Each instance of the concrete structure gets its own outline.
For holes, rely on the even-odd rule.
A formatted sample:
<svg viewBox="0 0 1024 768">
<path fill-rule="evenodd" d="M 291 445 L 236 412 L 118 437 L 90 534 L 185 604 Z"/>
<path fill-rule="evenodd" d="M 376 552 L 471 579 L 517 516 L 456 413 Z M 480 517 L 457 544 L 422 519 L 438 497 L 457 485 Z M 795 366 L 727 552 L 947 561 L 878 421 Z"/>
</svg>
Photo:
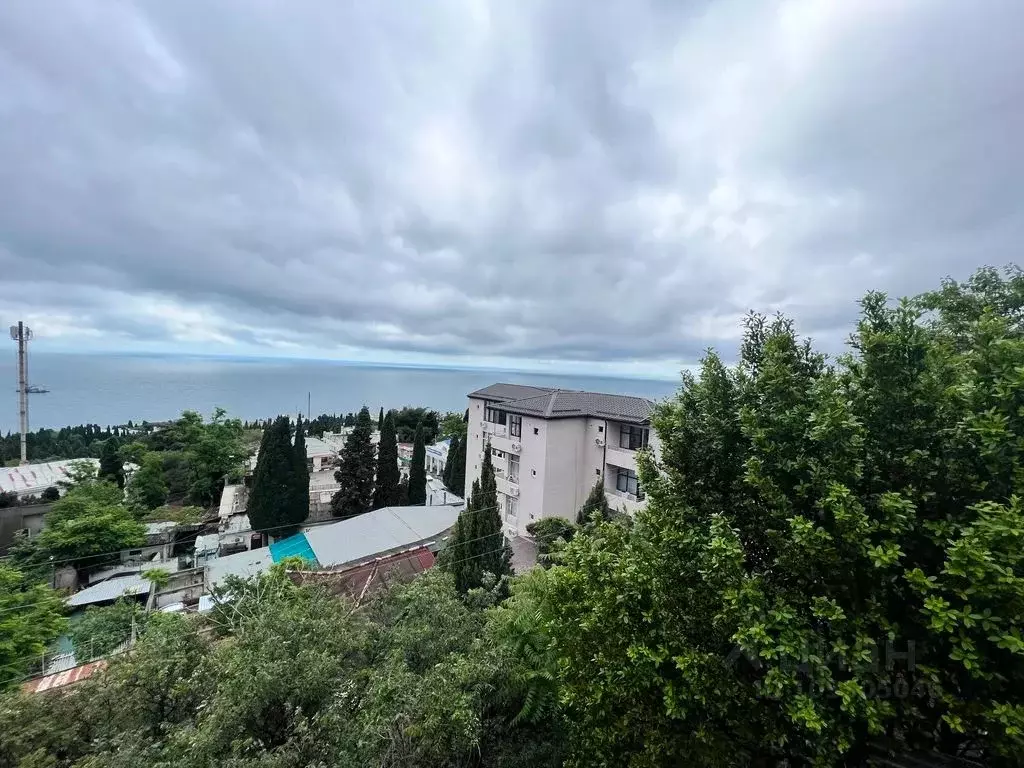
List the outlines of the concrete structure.
<svg viewBox="0 0 1024 768">
<path fill-rule="evenodd" d="M 52 509 L 52 504 L 33 504 L 24 506 L 17 505 L 0 509 L 0 556 L 5 554 L 17 535 L 25 535 L 32 539 L 43 529 L 45 522 L 45 515 Z"/>
<path fill-rule="evenodd" d="M 307 456 L 307 467 L 311 474 L 333 468 L 340 452 L 322 439 L 311 436 L 305 436 L 305 445 Z"/>
<path fill-rule="evenodd" d="M 426 472 L 431 475 L 439 476 L 443 473 L 447 460 L 448 453 L 450 448 L 450 437 L 425 447 L 425 462 Z"/>
<path fill-rule="evenodd" d="M 643 505 L 643 494 L 637 479 L 636 450 L 649 446 L 657 454 L 659 447 L 649 421 L 655 403 L 638 397 L 507 384 L 495 384 L 470 394 L 465 495 L 480 475 L 483 452 L 489 441 L 496 473 L 500 511 L 508 538 L 525 535 L 528 524 L 541 518 L 557 516 L 573 520 L 597 480 L 602 482 L 611 506 L 633 514 Z"/>
</svg>

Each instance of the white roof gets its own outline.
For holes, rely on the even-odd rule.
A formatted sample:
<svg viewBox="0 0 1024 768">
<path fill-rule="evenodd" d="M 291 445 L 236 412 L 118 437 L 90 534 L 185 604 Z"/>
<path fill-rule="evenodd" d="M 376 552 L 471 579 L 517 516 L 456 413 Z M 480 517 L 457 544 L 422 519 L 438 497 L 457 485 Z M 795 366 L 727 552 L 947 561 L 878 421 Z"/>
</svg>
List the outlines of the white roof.
<svg viewBox="0 0 1024 768">
<path fill-rule="evenodd" d="M 122 596 L 148 594 L 152 586 L 151 582 L 138 574 L 131 574 L 111 578 L 82 590 L 70 596 L 67 600 L 69 606 L 75 607 L 104 602 L 113 601 Z"/>
<path fill-rule="evenodd" d="M 219 585 L 227 576 L 232 575 L 243 577 L 252 576 L 267 570 L 273 563 L 268 546 L 257 549 L 217 558 L 206 563 L 206 581 L 209 586 Z"/>
<path fill-rule="evenodd" d="M 238 498 L 238 491 L 243 486 L 236 484 L 232 485 L 225 485 L 222 494 L 218 513 L 220 518 L 224 518 L 228 517 L 234 513 Z"/>
<path fill-rule="evenodd" d="M 388 551 L 404 549 L 418 543 L 438 538 L 454 525 L 460 510 L 458 506 L 407 506 L 383 508 L 332 524 L 306 528 L 304 534 L 321 566 L 337 565 L 362 560 Z"/>
<path fill-rule="evenodd" d="M 72 464 L 79 462 L 86 462 L 98 467 L 99 463 L 98 459 L 90 458 L 85 458 L 24 465 L 5 468 L 0 468 L 0 492 L 14 492 L 20 495 L 31 495 L 40 493 L 49 487 L 55 486 L 61 481 L 69 480 L 68 470 Z"/>
<path fill-rule="evenodd" d="M 314 436 L 305 436 L 305 445 L 307 457 L 320 456 L 333 456 L 338 452 L 334 449 L 323 440 Z"/>
</svg>

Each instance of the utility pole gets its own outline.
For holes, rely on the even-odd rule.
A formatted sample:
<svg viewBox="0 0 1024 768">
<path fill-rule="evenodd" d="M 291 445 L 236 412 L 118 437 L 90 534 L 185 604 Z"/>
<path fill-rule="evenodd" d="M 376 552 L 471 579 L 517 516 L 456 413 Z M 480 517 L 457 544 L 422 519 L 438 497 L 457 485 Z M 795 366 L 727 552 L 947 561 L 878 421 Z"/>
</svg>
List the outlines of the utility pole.
<svg viewBox="0 0 1024 768">
<path fill-rule="evenodd" d="M 20 462 L 24 466 L 27 462 L 28 402 L 29 391 L 27 369 L 27 343 L 32 337 L 32 331 L 20 320 L 17 325 L 10 327 L 11 338 L 18 343 L 19 401 L 20 431 L 21 431 L 20 442 L 21 455 Z"/>
</svg>

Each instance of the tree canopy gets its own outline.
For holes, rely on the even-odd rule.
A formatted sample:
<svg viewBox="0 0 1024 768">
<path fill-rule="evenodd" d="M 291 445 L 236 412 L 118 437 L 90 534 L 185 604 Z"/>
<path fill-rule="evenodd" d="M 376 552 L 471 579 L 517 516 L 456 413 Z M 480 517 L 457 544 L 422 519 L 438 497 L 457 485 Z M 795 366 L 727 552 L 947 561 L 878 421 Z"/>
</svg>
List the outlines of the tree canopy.
<svg viewBox="0 0 1024 768">
<path fill-rule="evenodd" d="M 301 426 L 297 427 L 297 443 L 293 445 L 291 424 L 287 416 L 279 416 L 265 431 L 260 447 L 248 502 L 248 515 L 254 530 L 268 532 L 277 537 L 290 535 L 308 516 L 309 509 L 308 492 L 308 476 L 305 458 L 304 440 L 301 436 Z"/>
<path fill-rule="evenodd" d="M 373 498 L 375 463 L 375 452 L 371 441 L 373 427 L 368 408 L 364 406 L 360 411 L 354 427 L 347 439 L 341 454 L 340 468 L 334 473 L 340 487 L 331 500 L 331 510 L 333 517 L 346 518 L 367 512 L 371 509 Z"/>
<path fill-rule="evenodd" d="M 0 691 L 16 686 L 30 668 L 37 664 L 41 655 L 49 645 L 66 627 L 67 622 L 63 617 L 63 600 L 48 586 L 37 583 L 9 564 L 0 562 Z"/>
<path fill-rule="evenodd" d="M 414 407 L 406 406 L 394 412 L 394 418 L 398 443 L 413 443 L 417 426 L 421 427 L 425 444 L 432 444 L 438 439 L 439 431 L 439 417 L 436 411 L 423 407 Z"/>
<path fill-rule="evenodd" d="M 400 472 L 398 464 L 397 442 L 392 411 L 388 411 L 383 420 L 383 427 L 380 434 L 380 442 L 377 450 L 376 475 L 373 499 L 373 508 L 377 509 L 385 507 L 398 505 L 402 502 L 400 486 Z"/>
<path fill-rule="evenodd" d="M 424 437 L 424 431 L 420 425 L 415 431 L 412 455 L 410 464 L 408 494 L 409 504 L 416 505 L 426 503 L 426 468 L 425 463 L 426 459 Z"/>
</svg>

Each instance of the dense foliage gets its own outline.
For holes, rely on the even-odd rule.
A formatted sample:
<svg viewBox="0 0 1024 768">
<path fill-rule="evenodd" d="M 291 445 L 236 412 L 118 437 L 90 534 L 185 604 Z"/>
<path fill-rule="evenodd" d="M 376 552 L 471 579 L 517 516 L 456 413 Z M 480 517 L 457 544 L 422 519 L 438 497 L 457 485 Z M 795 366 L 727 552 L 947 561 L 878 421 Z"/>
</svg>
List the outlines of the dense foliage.
<svg viewBox="0 0 1024 768">
<path fill-rule="evenodd" d="M 371 510 L 375 468 L 375 452 L 371 441 L 373 428 L 371 417 L 368 408 L 363 407 L 359 413 L 355 427 L 348 436 L 341 454 L 339 469 L 335 472 L 335 476 L 340 485 L 331 502 L 331 511 L 333 516 L 345 519 Z"/>
<path fill-rule="evenodd" d="M 433 444 L 438 438 L 440 429 L 438 412 L 428 408 L 407 406 L 393 412 L 398 443 L 410 443 L 414 440 L 417 427 L 421 427 L 425 444 Z"/>
<path fill-rule="evenodd" d="M 0 563 L 0 690 L 15 686 L 39 661 L 41 654 L 48 646 L 67 626 L 62 616 L 63 601 L 53 590 L 26 577 L 24 573 L 5 563 Z"/>
<path fill-rule="evenodd" d="M 136 600 L 121 598 L 109 606 L 90 606 L 71 628 L 70 635 L 76 658 L 79 663 L 105 655 L 120 645 L 130 640 L 133 634 L 144 629 L 148 616 L 143 605 Z"/>
<path fill-rule="evenodd" d="M 403 502 L 400 486 L 401 479 L 398 461 L 397 443 L 393 415 L 390 410 L 383 418 L 382 422 L 383 426 L 380 433 L 380 440 L 377 451 L 375 484 L 373 498 L 373 509 L 397 505 Z"/>
<path fill-rule="evenodd" d="M 236 600 L 215 614 L 214 635 L 204 630 L 207 619 L 156 614 L 131 654 L 113 659 L 109 670 L 63 694 L 40 696 L 9 695 L 0 700 L 0 765 L 69 767 L 210 765 L 295 767 L 318 766 L 415 768 L 462 767 L 547 768 L 559 765 L 561 720 L 524 704 L 537 685 L 529 673 L 532 646 L 525 630 L 505 609 L 478 610 L 465 606 L 446 574 L 435 571 L 408 585 L 398 584 L 360 609 L 311 588 L 297 587 L 278 569 L 258 579 L 230 584 Z"/>
<path fill-rule="evenodd" d="M 240 480 L 247 453 L 243 445 L 243 427 L 240 420 L 226 418 L 225 410 L 217 408 L 208 422 L 194 411 L 185 411 L 179 419 L 157 427 L 148 427 L 120 448 L 120 459 L 142 467 L 132 477 L 128 485 L 129 496 L 147 510 L 169 502 L 210 507 L 218 501 L 225 482 Z"/>
<path fill-rule="evenodd" d="M 414 436 L 413 449 L 410 464 L 408 494 L 409 504 L 417 505 L 426 503 L 426 458 L 423 426 L 417 426 Z"/>
<path fill-rule="evenodd" d="M 29 432 L 26 440 L 28 461 L 33 462 L 43 462 L 64 459 L 87 458 L 99 458 L 104 444 L 112 437 L 123 437 L 135 431 L 126 426 L 102 427 L 93 424 L 89 425 L 67 426 L 56 430 L 44 428 Z M 0 464 L 20 459 L 20 433 L 10 432 L 0 438 Z"/>
<path fill-rule="evenodd" d="M 965 285 L 946 283 L 941 291 L 892 307 L 877 293 L 866 297 L 850 354 L 831 365 L 796 336 L 789 321 L 750 317 L 736 369 L 709 353 L 698 377 L 686 376 L 678 397 L 659 408 L 655 421 L 663 448 L 660 464 L 648 455 L 640 463 L 649 502 L 632 527 L 604 522 L 572 540 L 546 578 L 543 627 L 559 671 L 559 689 L 576 765 L 740 765 L 783 758 L 820 764 L 859 763 L 869 743 L 956 753 L 967 742 L 983 750 L 994 764 L 1015 764 L 1024 747 L 1024 572 L 1020 500 L 1024 441 L 1024 279 L 1015 271 L 1004 280 L 987 270 Z"/>
</svg>

